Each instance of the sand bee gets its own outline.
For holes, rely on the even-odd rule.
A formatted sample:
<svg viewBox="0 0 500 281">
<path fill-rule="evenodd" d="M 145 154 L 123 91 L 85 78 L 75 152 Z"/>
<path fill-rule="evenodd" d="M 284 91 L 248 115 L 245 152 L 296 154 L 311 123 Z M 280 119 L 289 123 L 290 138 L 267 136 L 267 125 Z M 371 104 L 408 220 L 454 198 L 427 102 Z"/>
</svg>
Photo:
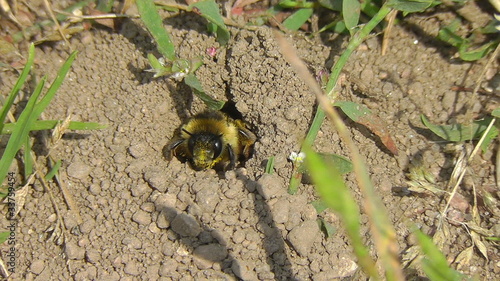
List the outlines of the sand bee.
<svg viewBox="0 0 500 281">
<path fill-rule="evenodd" d="M 229 170 L 234 168 L 237 161 L 243 161 L 248 159 L 252 153 L 253 145 L 256 140 L 256 136 L 248 129 L 246 124 L 241 120 L 231 118 L 222 112 L 209 110 L 197 114 L 185 122 L 176 132 L 174 136 L 164 148 L 164 156 L 170 161 L 174 155 L 182 161 L 188 161 L 191 167 L 195 170 L 203 170 L 211 168 L 218 170 Z"/>
</svg>

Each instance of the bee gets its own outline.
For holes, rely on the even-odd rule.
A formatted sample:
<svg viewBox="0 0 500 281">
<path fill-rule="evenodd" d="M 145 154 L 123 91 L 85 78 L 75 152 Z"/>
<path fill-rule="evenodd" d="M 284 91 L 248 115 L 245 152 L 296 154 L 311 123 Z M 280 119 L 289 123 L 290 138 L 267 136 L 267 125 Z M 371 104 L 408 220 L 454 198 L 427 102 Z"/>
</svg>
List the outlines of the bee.
<svg viewBox="0 0 500 281">
<path fill-rule="evenodd" d="M 176 132 L 174 136 L 164 148 L 164 155 L 169 162 L 174 155 L 183 162 L 188 161 L 191 167 L 195 170 L 204 170 L 212 168 L 225 171 L 234 168 L 237 161 L 245 161 L 251 157 L 253 146 L 256 140 L 256 135 L 249 130 L 246 123 L 239 119 L 233 119 L 219 111 L 208 110 L 197 114 L 186 121 Z"/>
</svg>

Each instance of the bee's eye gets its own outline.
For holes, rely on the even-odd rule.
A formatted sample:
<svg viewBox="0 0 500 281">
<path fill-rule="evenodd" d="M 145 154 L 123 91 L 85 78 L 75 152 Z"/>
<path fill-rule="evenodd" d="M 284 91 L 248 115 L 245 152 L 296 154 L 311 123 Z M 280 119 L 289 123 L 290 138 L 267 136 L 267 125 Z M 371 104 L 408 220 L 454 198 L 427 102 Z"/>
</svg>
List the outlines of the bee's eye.
<svg viewBox="0 0 500 281">
<path fill-rule="evenodd" d="M 221 140 L 220 137 L 216 137 L 213 141 L 213 150 L 214 154 L 213 159 L 215 159 L 220 156 L 221 152 L 222 154 L 222 149 L 223 145 Z"/>
</svg>

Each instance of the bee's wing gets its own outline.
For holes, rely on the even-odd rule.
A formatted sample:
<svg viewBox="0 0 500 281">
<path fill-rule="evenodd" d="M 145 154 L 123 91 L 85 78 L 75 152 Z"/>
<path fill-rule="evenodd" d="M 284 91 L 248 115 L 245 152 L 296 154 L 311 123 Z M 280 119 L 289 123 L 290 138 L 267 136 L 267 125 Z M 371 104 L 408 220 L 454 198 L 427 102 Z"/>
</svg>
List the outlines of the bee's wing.
<svg viewBox="0 0 500 281">
<path fill-rule="evenodd" d="M 227 149 L 229 157 L 229 164 L 224 167 L 225 170 L 231 170 L 235 167 L 236 161 L 236 154 L 235 156 L 234 151 L 231 145 L 228 144 L 227 147 Z"/>
<path fill-rule="evenodd" d="M 240 122 L 238 127 L 239 139 L 240 144 L 242 147 L 242 154 L 244 159 L 246 160 L 250 158 L 252 154 L 252 149 L 253 145 L 257 139 L 256 135 L 249 130 L 250 129 L 247 129 L 243 122 Z"/>
</svg>

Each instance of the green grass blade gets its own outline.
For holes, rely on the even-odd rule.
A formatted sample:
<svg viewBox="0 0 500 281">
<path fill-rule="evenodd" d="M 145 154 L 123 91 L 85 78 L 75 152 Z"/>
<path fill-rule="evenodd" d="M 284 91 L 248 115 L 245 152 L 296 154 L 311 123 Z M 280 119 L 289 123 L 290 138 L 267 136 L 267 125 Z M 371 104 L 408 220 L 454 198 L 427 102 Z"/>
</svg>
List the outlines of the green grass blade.
<svg viewBox="0 0 500 281">
<path fill-rule="evenodd" d="M 103 129 L 107 128 L 107 125 L 93 122 L 86 122 L 70 121 L 68 129 L 71 130 L 96 130 Z M 32 124 L 31 131 L 47 130 L 54 129 L 56 125 L 63 121 L 59 120 L 37 120 Z M 1 134 L 12 134 L 13 130 L 17 124 L 17 123 L 9 123 L 5 124 L 4 128 Z"/>
<path fill-rule="evenodd" d="M 24 84 L 33 64 L 34 60 L 34 44 L 31 44 L 29 48 L 28 54 L 28 58 L 25 66 L 15 85 L 9 95 L 7 99 L 0 112 L 0 133 L 3 129 L 5 119 L 16 97 L 20 91 Z"/>
<path fill-rule="evenodd" d="M 371 32 L 387 15 L 392 10 L 387 5 L 383 5 L 378 12 L 368 23 L 364 25 L 362 29 L 358 31 L 356 35 L 352 37 L 345 51 L 344 51 L 339 59 L 332 68 L 330 77 L 327 84 L 325 91 L 329 97 L 333 97 L 333 91 L 342 70 L 354 50 L 368 37 Z M 311 146 L 315 139 L 324 120 L 326 115 L 320 107 L 318 107 L 312 124 L 306 136 L 303 146 Z M 294 171 L 289 186 L 289 193 L 293 194 L 297 191 L 301 176 L 299 172 Z"/>
<path fill-rule="evenodd" d="M 298 1 L 294 0 L 280 0 L 278 5 L 281 7 L 286 8 L 313 8 L 315 4 L 314 2 L 301 1 L 301 0 Z"/>
<path fill-rule="evenodd" d="M 9 232 L 11 231 L 7 231 L 3 232 L 0 232 L 0 244 L 3 244 L 9 237 L 11 233 Z"/>
<path fill-rule="evenodd" d="M 191 5 L 190 8 L 195 7 L 198 9 L 200 14 L 211 23 L 215 24 L 217 27 L 217 40 L 222 46 L 226 45 L 230 38 L 230 34 L 228 29 L 224 22 L 224 21 L 220 13 L 218 4 L 213 0 L 205 0 L 203 1 L 197 2 Z"/>
<path fill-rule="evenodd" d="M 49 181 L 50 180 L 55 176 L 62 164 L 62 161 L 60 160 L 58 160 L 53 166 L 51 170 L 45 176 L 45 180 Z"/>
<path fill-rule="evenodd" d="M 273 174 L 274 172 L 274 164 L 275 158 L 276 157 L 272 156 L 268 159 L 265 170 L 266 175 L 267 174 Z"/>
<path fill-rule="evenodd" d="M 2 182 L 7 174 L 10 166 L 15 156 L 21 147 L 25 142 L 25 140 L 28 136 L 31 126 L 33 122 L 29 123 L 33 118 L 36 102 L 41 93 L 45 83 L 47 77 L 45 75 L 36 87 L 25 108 L 18 119 L 17 123 L 13 130 L 11 137 L 10 137 L 4 152 L 0 161 L 0 182 Z"/>
<path fill-rule="evenodd" d="M 27 104 L 12 131 L 12 134 L 10 138 L 1 160 L 0 161 L 0 182 L 4 182 L 3 181 L 16 154 L 22 146 L 22 145 L 26 143 L 30 131 L 38 118 L 48 105 L 54 96 L 56 92 L 62 83 L 72 63 L 76 56 L 77 52 L 73 52 L 60 69 L 56 78 L 53 82 L 44 96 L 38 101 L 46 80 L 46 76 L 44 76 L 29 99 Z"/>
<path fill-rule="evenodd" d="M 318 192 L 326 205 L 339 214 L 345 226 L 355 253 L 358 259 L 360 266 L 364 269 L 366 273 L 375 278 L 380 279 L 374 262 L 370 256 L 369 251 L 363 244 L 363 239 L 360 235 L 360 212 L 358 207 L 349 190 L 346 186 L 341 175 L 334 166 L 327 165 L 319 154 L 316 153 L 308 146 L 303 148 L 306 154 L 305 162 Z"/>
<path fill-rule="evenodd" d="M 144 23 L 156 42 L 159 52 L 169 60 L 173 62 L 176 58 L 175 47 L 168 33 L 164 27 L 162 20 L 154 3 L 152 0 L 137 0 L 136 3 L 141 19 Z"/>
<path fill-rule="evenodd" d="M 27 177 L 33 173 L 33 158 L 31 152 L 31 141 L 29 136 L 28 134 L 25 138 L 24 150 L 24 154 L 23 156 L 24 160 L 23 166 L 24 164 L 24 173 L 26 176 Z"/>
<path fill-rule="evenodd" d="M 70 68 L 72 63 L 76 57 L 78 51 L 74 51 L 68 58 L 60 69 L 55 79 L 52 83 L 47 92 L 43 97 L 36 105 L 34 111 L 33 119 L 30 124 L 34 123 L 49 104 L 64 80 Z"/>
<path fill-rule="evenodd" d="M 418 240 L 419 245 L 424 255 L 422 262 L 422 268 L 431 281 L 437 281 L 460 280 L 466 280 L 466 277 L 461 274 L 453 269 L 449 266 L 446 257 L 440 251 L 430 238 L 424 234 L 417 228 L 414 232 Z"/>
</svg>

